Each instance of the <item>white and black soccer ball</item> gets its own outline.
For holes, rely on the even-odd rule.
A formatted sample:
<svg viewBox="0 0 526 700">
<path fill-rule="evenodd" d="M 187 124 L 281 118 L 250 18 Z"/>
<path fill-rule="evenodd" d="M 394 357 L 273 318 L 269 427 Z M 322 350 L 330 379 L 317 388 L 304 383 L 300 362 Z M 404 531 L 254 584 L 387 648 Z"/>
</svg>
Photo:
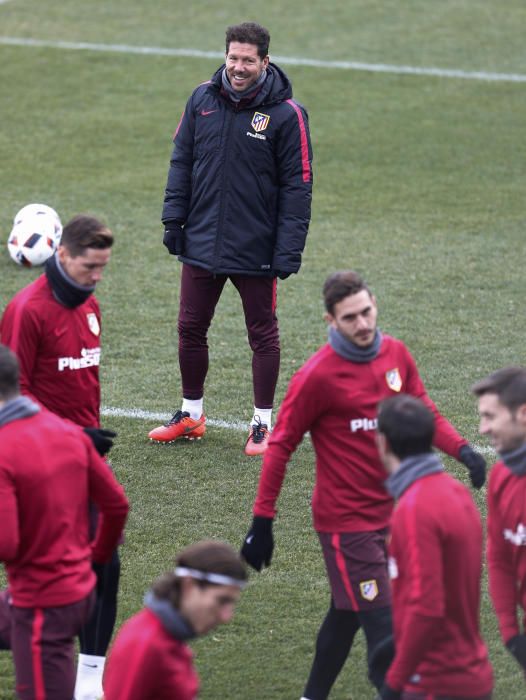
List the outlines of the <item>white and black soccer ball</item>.
<svg viewBox="0 0 526 700">
<path fill-rule="evenodd" d="M 42 265 L 56 251 L 62 232 L 62 225 L 59 217 L 55 210 L 46 205 L 38 204 L 29 204 L 22 208 L 14 218 L 14 225 L 8 239 L 8 250 L 11 257 L 17 264 L 29 267 Z"/>
<path fill-rule="evenodd" d="M 59 244 L 62 232 L 62 224 L 58 214 L 53 208 L 47 205 L 38 203 L 31 203 L 21 208 L 14 217 L 14 225 L 18 224 L 26 218 L 34 215 L 43 217 L 50 216 L 53 222 L 54 234 L 57 244 Z"/>
</svg>

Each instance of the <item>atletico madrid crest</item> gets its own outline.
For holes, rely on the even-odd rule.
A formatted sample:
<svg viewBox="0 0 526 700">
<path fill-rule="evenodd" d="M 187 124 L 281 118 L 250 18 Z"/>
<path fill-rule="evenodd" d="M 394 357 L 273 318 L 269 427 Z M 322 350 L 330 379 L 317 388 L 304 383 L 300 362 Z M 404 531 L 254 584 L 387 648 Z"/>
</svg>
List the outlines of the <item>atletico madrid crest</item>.
<svg viewBox="0 0 526 700">
<path fill-rule="evenodd" d="M 398 368 L 393 368 L 395 369 L 390 370 L 385 374 L 386 380 L 388 386 L 391 390 L 396 392 L 400 392 L 402 387 L 402 380 Z"/>
<path fill-rule="evenodd" d="M 379 592 L 376 580 L 370 580 L 368 581 L 364 581 L 359 584 L 360 588 L 360 592 L 362 596 L 365 600 L 372 601 L 377 597 Z"/>
<path fill-rule="evenodd" d="M 251 125 L 255 132 L 259 132 L 264 131 L 267 127 L 270 120 L 270 116 L 257 112 L 255 112 L 251 122 Z"/>
<path fill-rule="evenodd" d="M 93 335 L 99 336 L 100 332 L 100 326 L 97 317 L 95 313 L 87 313 L 87 319 L 89 328 Z"/>
</svg>

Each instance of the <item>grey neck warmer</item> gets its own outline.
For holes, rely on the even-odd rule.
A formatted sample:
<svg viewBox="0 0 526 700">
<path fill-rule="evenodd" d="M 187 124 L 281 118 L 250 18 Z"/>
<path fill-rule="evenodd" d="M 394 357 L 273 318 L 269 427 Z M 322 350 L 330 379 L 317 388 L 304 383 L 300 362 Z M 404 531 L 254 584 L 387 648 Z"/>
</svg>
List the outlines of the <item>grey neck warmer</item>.
<svg viewBox="0 0 526 700">
<path fill-rule="evenodd" d="M 225 67 L 222 73 L 222 87 L 232 102 L 238 103 L 243 100 L 257 94 L 269 75 L 266 70 L 263 70 L 256 82 L 251 85 L 245 90 L 241 92 L 234 90 L 229 81 Z M 269 91 L 265 91 L 266 94 Z"/>
<path fill-rule="evenodd" d="M 514 450 L 500 453 L 500 456 L 504 464 L 517 476 L 522 476 L 526 475 L 526 443 Z"/>
<path fill-rule="evenodd" d="M 352 362 L 359 363 L 366 363 L 370 362 L 376 358 L 380 351 L 382 336 L 381 332 L 377 328 L 373 342 L 371 345 L 363 348 L 356 345 L 344 337 L 338 330 L 331 326 L 329 326 L 328 334 L 329 338 L 329 344 L 338 355 Z"/>
<path fill-rule="evenodd" d="M 6 425 L 8 423 L 20 419 L 32 416 L 40 411 L 40 407 L 28 398 L 24 396 L 20 396 L 7 401 L 0 409 L 0 426 Z"/>
<path fill-rule="evenodd" d="M 397 471 L 390 475 L 384 483 L 388 491 L 395 499 L 399 499 L 409 486 L 419 479 L 432 474 L 443 472 L 444 468 L 437 454 L 430 452 L 408 457 L 401 462 Z"/>
<path fill-rule="evenodd" d="M 188 622 L 184 620 L 180 614 L 168 600 L 160 599 L 150 590 L 144 595 L 144 604 L 160 621 L 169 634 L 180 641 L 184 641 L 192 638 L 196 636 L 195 632 Z"/>
</svg>

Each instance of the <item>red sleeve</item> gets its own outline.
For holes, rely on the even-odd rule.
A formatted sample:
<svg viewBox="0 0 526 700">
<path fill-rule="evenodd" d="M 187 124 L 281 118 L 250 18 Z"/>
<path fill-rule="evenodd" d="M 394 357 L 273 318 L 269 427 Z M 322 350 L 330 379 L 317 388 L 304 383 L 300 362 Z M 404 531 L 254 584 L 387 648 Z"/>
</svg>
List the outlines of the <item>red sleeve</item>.
<svg viewBox="0 0 526 700">
<path fill-rule="evenodd" d="M 418 482 L 406 493 L 398 522 L 398 526 L 405 540 L 403 565 L 405 569 L 404 580 L 409 582 L 409 590 L 404 591 L 404 615 L 401 628 L 396 638 L 396 654 L 387 676 L 387 682 L 394 689 L 402 689 L 421 661 L 432 643 L 434 634 L 439 627 L 441 618 L 445 615 L 445 594 L 443 586 L 443 571 L 439 529 L 434 517 L 427 507 L 419 507 L 417 502 L 420 486 Z"/>
<path fill-rule="evenodd" d="M 93 446 L 89 437 L 82 434 L 89 451 L 90 462 L 88 474 L 89 493 L 90 499 L 98 506 L 100 513 L 97 532 L 92 548 L 92 557 L 95 562 L 104 563 L 110 559 L 122 533 L 129 509 L 129 504 L 122 487 L 107 464 L 98 454 Z"/>
<path fill-rule="evenodd" d="M 20 536 L 18 524 L 18 514 L 16 492 L 10 471 L 5 465 L 0 464 L 0 561 L 8 562 L 16 557 L 20 541 Z"/>
<path fill-rule="evenodd" d="M 519 633 L 519 629 L 516 612 L 517 606 L 517 594 L 516 577 L 512 560 L 510 544 L 505 541 L 503 535 L 503 526 L 496 496 L 496 488 L 498 480 L 499 470 L 498 466 L 491 470 L 487 496 L 488 513 L 487 518 L 487 556 L 489 580 L 489 591 L 497 617 L 501 635 L 505 643 L 512 637 Z"/>
<path fill-rule="evenodd" d="M 433 644 L 435 634 L 439 625 L 436 617 L 431 617 L 412 612 L 405 618 L 401 638 L 397 640 L 395 657 L 387 673 L 386 682 L 392 689 L 401 691 Z"/>
<path fill-rule="evenodd" d="M 323 407 L 323 401 L 317 398 L 318 392 L 314 390 L 312 385 L 314 381 L 311 374 L 300 370 L 291 380 L 287 392 L 280 409 L 275 427 L 271 434 L 268 447 L 264 455 L 258 488 L 253 510 L 253 515 L 273 518 L 276 514 L 276 504 L 285 476 L 288 461 L 305 434 L 312 426 Z"/>
<path fill-rule="evenodd" d="M 0 327 L 0 334 L 1 342 L 9 347 L 18 357 L 20 369 L 20 388 L 22 394 L 39 403 L 32 391 L 33 372 L 38 352 L 41 332 L 40 322 L 37 316 L 29 311 L 25 305 L 23 299 L 16 299 L 9 304 L 4 313 Z"/>
<path fill-rule="evenodd" d="M 454 458 L 458 459 L 459 452 L 462 446 L 467 445 L 468 441 L 461 436 L 453 426 L 439 411 L 436 406 L 427 393 L 425 386 L 420 376 L 414 359 L 406 348 L 408 368 L 408 380 L 407 393 L 412 395 L 423 401 L 433 413 L 435 417 L 435 435 L 433 443 L 440 450 Z"/>
</svg>

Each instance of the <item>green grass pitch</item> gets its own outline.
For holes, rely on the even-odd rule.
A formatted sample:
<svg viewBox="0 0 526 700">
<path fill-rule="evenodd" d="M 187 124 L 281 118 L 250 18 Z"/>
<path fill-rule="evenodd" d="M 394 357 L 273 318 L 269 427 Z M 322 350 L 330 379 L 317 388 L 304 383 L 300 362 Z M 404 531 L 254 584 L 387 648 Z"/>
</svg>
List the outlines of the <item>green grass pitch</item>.
<svg viewBox="0 0 526 700">
<path fill-rule="evenodd" d="M 213 73 L 221 59 L 81 49 L 79 43 L 221 51 L 226 25 L 253 18 L 271 29 L 271 56 L 526 75 L 525 6 L 518 0 L 443 0 L 439 3 L 350 0 L 331 3 L 269 0 L 257 8 L 247 2 L 96 0 L 10 0 L 0 5 L 1 126 L 0 131 L 0 241 L 6 241 L 15 212 L 27 202 L 44 202 L 57 209 L 63 221 L 84 210 L 105 219 L 117 236 L 113 257 L 98 292 L 103 312 L 103 406 L 166 413 L 180 407 L 176 323 L 180 265 L 162 248 L 159 218 L 173 132 L 190 91 Z M 292 372 L 326 339 L 320 290 L 327 273 L 342 267 L 354 267 L 364 274 L 378 296 L 380 328 L 401 337 L 414 353 L 432 398 L 465 436 L 481 446 L 470 385 L 488 371 L 509 363 L 524 363 L 524 294 L 526 147 L 526 82 L 446 77 L 282 64 L 293 82 L 295 97 L 308 108 L 315 159 L 312 222 L 301 273 L 278 285 L 278 309 L 282 339 L 282 364 L 276 406 L 281 400 Z M 261 461 L 243 456 L 244 431 L 213 426 L 199 444 L 149 445 L 146 435 L 157 420 L 106 416 L 104 425 L 120 433 L 110 458 L 133 504 L 124 547 L 118 625 L 141 606 L 143 592 L 182 546 L 207 535 L 239 545 L 247 529 Z M 252 577 L 233 623 L 194 644 L 204 700 L 286 700 L 300 698 L 310 665 L 315 635 L 330 600 L 322 559 L 309 514 L 314 454 L 307 438 L 291 460 L 275 526 L 276 549 L 272 568 Z M 239 299 L 231 287 L 225 289 L 210 334 L 211 360 L 205 407 L 209 418 L 238 424 L 250 420 L 252 402 L 249 353 Z M 481 621 L 495 671 L 497 700 L 517 700 L 524 696 L 524 681 L 518 668 L 502 647 L 484 581 Z M 375 695 L 365 676 L 364 641 L 360 636 L 330 698 L 367 700 Z M 3 246 L 0 256 L 0 313 L 13 293 L 40 273 L 15 267 Z M 0 654 L 0 700 L 13 698 L 13 673 L 9 654 Z M 25 45 L 12 38 L 71 43 L 70 48 Z M 446 466 L 465 482 L 465 473 L 449 458 Z M 483 492 L 473 494 L 482 513 L 485 509 Z"/>
</svg>

